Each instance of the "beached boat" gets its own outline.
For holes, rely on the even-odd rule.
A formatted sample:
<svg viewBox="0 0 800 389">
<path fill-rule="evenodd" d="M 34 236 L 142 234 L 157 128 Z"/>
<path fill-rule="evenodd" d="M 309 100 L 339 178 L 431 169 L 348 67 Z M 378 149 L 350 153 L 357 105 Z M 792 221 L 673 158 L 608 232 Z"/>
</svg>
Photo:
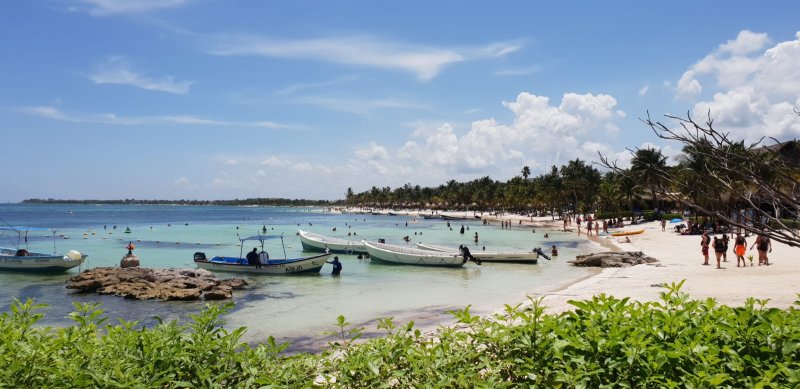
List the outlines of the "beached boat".
<svg viewBox="0 0 800 389">
<path fill-rule="evenodd" d="M 367 247 L 360 241 L 352 241 L 338 238 L 330 237 L 302 230 L 298 230 L 299 235 L 303 249 L 307 251 L 326 252 L 326 248 L 331 253 L 339 253 L 352 254 L 367 253 Z"/>
<path fill-rule="evenodd" d="M 381 243 L 364 241 L 371 259 L 386 262 L 398 264 L 451 267 L 461 267 L 465 263 L 464 259 L 460 254 L 446 253 Z"/>
<path fill-rule="evenodd" d="M 16 238 L 15 248 L 0 248 L 0 271 L 45 272 L 62 272 L 79 266 L 84 263 L 88 255 L 79 252 L 75 250 L 69 250 L 66 255 L 54 252 L 50 253 L 31 252 L 26 248 L 21 247 L 20 243 L 24 243 L 28 241 L 28 233 L 34 231 L 51 231 L 50 229 L 44 228 L 17 226 L 4 226 L 0 228 L 0 234 L 14 240 L 13 234 Z M 53 238 L 55 239 L 55 231 L 53 231 Z"/>
<path fill-rule="evenodd" d="M 539 255 L 537 252 L 490 251 L 476 251 L 470 253 L 483 262 L 514 263 L 537 264 Z M 425 250 L 455 254 L 459 254 L 458 248 L 429 244 L 417 243 L 418 248 Z"/>
<path fill-rule="evenodd" d="M 643 228 L 642 230 L 624 231 L 615 232 L 610 234 L 612 236 L 623 236 L 640 234 L 644 232 L 645 231 Z"/>
<path fill-rule="evenodd" d="M 421 214 L 421 216 L 425 219 L 442 219 L 442 215 L 436 214 Z"/>
<path fill-rule="evenodd" d="M 236 257 L 215 256 L 210 259 L 206 259 L 205 253 L 198 252 L 194 254 L 194 262 L 200 268 L 212 271 L 270 275 L 283 274 L 318 273 L 331 255 L 326 253 L 308 257 L 292 258 L 286 258 L 285 246 L 283 242 L 283 235 L 259 235 L 239 239 L 241 243 L 240 255 Z M 249 264 L 243 252 L 246 241 L 258 241 L 262 245 L 259 254 L 258 264 Z M 264 249 L 264 241 L 281 238 L 284 258 L 272 259 Z"/>
<path fill-rule="evenodd" d="M 473 217 L 457 216 L 445 215 L 441 215 L 441 218 L 445 220 L 453 221 L 466 220 L 470 220 L 474 219 Z"/>
</svg>

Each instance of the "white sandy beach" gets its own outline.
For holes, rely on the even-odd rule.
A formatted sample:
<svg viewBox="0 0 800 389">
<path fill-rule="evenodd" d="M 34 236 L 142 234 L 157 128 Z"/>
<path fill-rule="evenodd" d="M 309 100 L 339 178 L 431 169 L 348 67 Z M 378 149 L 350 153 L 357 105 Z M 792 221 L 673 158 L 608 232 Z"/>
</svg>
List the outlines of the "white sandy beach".
<svg viewBox="0 0 800 389">
<path fill-rule="evenodd" d="M 559 312 L 573 308 L 566 301 L 587 299 L 602 293 L 620 298 L 627 297 L 639 301 L 657 301 L 660 293 L 666 289 L 659 285 L 686 281 L 681 289 L 695 299 L 715 298 L 721 304 L 736 306 L 743 304 L 747 298 L 769 299 L 769 307 L 787 308 L 800 299 L 797 295 L 800 291 L 800 250 L 772 240 L 773 251 L 769 255 L 770 266 L 758 266 L 758 251 L 749 249 L 756 236 L 747 237 L 748 249 L 745 257 L 754 256 L 754 266 L 737 267 L 735 254 L 729 249 L 727 262 L 722 262 L 722 269 L 716 269 L 716 260 L 711 249 L 708 267 L 703 265 L 699 235 L 679 235 L 672 230 L 673 224 L 667 224 L 666 231 L 661 231 L 660 222 L 650 222 L 633 226 L 627 226 L 622 230 L 636 230 L 645 229 L 644 233 L 630 236 L 631 243 L 621 243 L 618 237 L 603 236 L 588 238 L 614 251 L 640 251 L 659 260 L 659 264 L 634 266 L 625 268 L 606 268 L 595 275 L 572 284 L 560 290 L 544 294 L 545 305 L 553 312 Z M 492 224 L 510 220 L 512 226 L 534 226 L 538 232 L 562 231 L 562 220 L 554 220 L 550 217 L 529 217 L 512 214 L 492 215 L 485 213 L 481 216 Z M 473 217 L 471 212 L 441 212 L 448 215 Z M 417 212 L 396 211 L 400 213 L 413 214 Z M 571 260 L 571 258 L 562 257 L 556 260 Z M 583 230 L 580 237 L 587 238 Z"/>
<path fill-rule="evenodd" d="M 727 262 L 722 262 L 722 269 L 717 269 L 713 249 L 710 255 L 709 266 L 703 266 L 699 235 L 685 236 L 673 232 L 669 223 L 666 231 L 662 231 L 659 223 L 651 222 L 624 228 L 624 230 L 646 229 L 643 234 L 630 236 L 631 243 L 619 243 L 620 238 L 603 236 L 593 239 L 613 244 L 623 251 L 640 251 L 659 260 L 658 265 L 641 265 L 624 268 L 607 268 L 597 275 L 575 283 L 562 290 L 545 296 L 544 302 L 552 311 L 561 311 L 573 308 L 566 301 L 574 299 L 582 300 L 603 293 L 620 298 L 627 297 L 639 301 L 654 301 L 659 299 L 659 293 L 665 290 L 660 284 L 685 281 L 682 291 L 690 294 L 693 299 L 715 298 L 719 303 L 735 306 L 742 305 L 747 298 L 769 299 L 769 307 L 786 308 L 799 299 L 796 294 L 800 292 L 800 249 L 772 241 L 773 252 L 768 255 L 770 266 L 758 266 L 758 252 L 749 248 L 756 236 L 747 237 L 748 250 L 745 256 L 754 255 L 754 267 L 736 267 L 736 256 L 729 249 Z"/>
</svg>

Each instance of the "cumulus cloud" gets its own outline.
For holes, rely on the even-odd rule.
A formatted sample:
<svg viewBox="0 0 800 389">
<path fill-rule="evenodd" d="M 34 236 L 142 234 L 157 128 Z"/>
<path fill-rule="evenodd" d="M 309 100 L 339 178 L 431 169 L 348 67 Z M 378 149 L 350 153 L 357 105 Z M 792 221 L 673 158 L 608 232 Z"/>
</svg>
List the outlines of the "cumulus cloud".
<svg viewBox="0 0 800 389">
<path fill-rule="evenodd" d="M 92 73 L 86 76 L 96 84 L 113 84 L 128 85 L 143 89 L 178 94 L 187 94 L 193 82 L 191 81 L 176 81 L 173 76 L 166 76 L 156 79 L 141 74 L 133 70 L 129 62 L 125 57 L 115 56 L 109 58 L 102 63 L 96 66 Z"/>
<path fill-rule="evenodd" d="M 436 128 L 420 127 L 413 134 L 416 139 L 407 141 L 396 153 L 397 158 L 406 163 L 414 162 L 429 167 L 465 173 L 502 169 L 514 172 L 523 164 L 542 159 L 549 154 L 552 163 L 557 156 L 571 157 L 584 156 L 582 141 L 593 138 L 604 139 L 607 133 L 619 131 L 613 121 L 624 116 L 624 112 L 616 109 L 617 100 L 608 95 L 565 93 L 558 105 L 551 104 L 549 98 L 521 92 L 516 100 L 502 103 L 515 114 L 513 123 L 507 124 L 499 123 L 492 118 L 473 122 L 466 133 L 459 136 L 451 125 L 446 123 Z M 590 159 L 596 158 L 596 153 Z"/>
<path fill-rule="evenodd" d="M 435 78 L 444 67 L 455 63 L 480 59 L 488 59 L 501 57 L 517 51 L 522 45 L 515 42 L 502 42 L 476 47 L 436 47 L 389 40 L 367 35 L 357 36 L 336 36 L 308 39 L 289 40 L 272 37 L 251 35 L 220 35 L 211 39 L 208 52 L 215 55 L 226 56 L 252 55 L 278 58 L 301 59 L 310 59 L 343 64 L 404 71 L 415 74 L 419 80 L 426 81 Z"/>
<path fill-rule="evenodd" d="M 227 161 L 226 159 L 225 165 L 229 166 L 233 166 L 237 165 L 237 160 L 233 159 L 228 159 Z"/>
<path fill-rule="evenodd" d="M 795 39 L 778 43 L 769 48 L 770 38 L 765 34 L 754 33 L 746 30 L 739 33 L 737 38 L 720 45 L 716 50 L 688 69 L 678 82 L 677 92 L 680 97 L 702 91 L 700 77 L 709 78 L 715 82 L 705 84 L 711 96 L 696 103 L 692 110 L 694 118 L 703 121 L 711 113 L 716 128 L 752 141 L 763 136 L 787 138 L 800 136 L 800 122 L 792 109 L 800 106 L 800 33 L 796 34 Z"/>
</svg>

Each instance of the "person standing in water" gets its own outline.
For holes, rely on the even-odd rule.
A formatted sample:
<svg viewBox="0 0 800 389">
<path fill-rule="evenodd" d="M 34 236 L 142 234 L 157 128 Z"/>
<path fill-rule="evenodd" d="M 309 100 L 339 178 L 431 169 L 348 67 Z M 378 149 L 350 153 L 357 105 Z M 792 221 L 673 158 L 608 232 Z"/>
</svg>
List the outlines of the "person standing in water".
<svg viewBox="0 0 800 389">
<path fill-rule="evenodd" d="M 331 275 L 338 276 L 339 276 L 343 267 L 340 261 L 339 260 L 338 256 L 335 256 L 332 262 L 325 262 L 333 265 L 333 267 Z"/>
</svg>

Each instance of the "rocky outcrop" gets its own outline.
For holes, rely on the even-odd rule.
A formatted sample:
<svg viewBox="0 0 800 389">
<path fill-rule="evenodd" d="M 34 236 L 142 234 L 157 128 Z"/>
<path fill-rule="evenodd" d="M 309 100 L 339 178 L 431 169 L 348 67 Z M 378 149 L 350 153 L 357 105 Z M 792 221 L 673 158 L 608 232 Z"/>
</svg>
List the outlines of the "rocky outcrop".
<svg viewBox="0 0 800 389">
<path fill-rule="evenodd" d="M 567 261 L 576 266 L 600 267 L 604 268 L 611 267 L 625 267 L 643 264 L 658 263 L 657 259 L 646 255 L 641 252 L 607 252 L 585 255 L 578 255 L 574 261 Z"/>
<path fill-rule="evenodd" d="M 101 294 L 111 294 L 132 299 L 187 300 L 216 300 L 232 298 L 233 290 L 247 285 L 247 280 L 236 278 L 219 280 L 210 272 L 203 269 L 154 269 L 135 267 L 127 268 L 96 268 L 88 270 L 71 278 L 66 287 L 83 293 L 94 292 Z"/>
<path fill-rule="evenodd" d="M 138 267 L 140 265 L 140 261 L 138 257 L 134 254 L 130 253 L 128 253 L 121 259 L 120 266 L 122 268 L 134 267 Z"/>
</svg>

